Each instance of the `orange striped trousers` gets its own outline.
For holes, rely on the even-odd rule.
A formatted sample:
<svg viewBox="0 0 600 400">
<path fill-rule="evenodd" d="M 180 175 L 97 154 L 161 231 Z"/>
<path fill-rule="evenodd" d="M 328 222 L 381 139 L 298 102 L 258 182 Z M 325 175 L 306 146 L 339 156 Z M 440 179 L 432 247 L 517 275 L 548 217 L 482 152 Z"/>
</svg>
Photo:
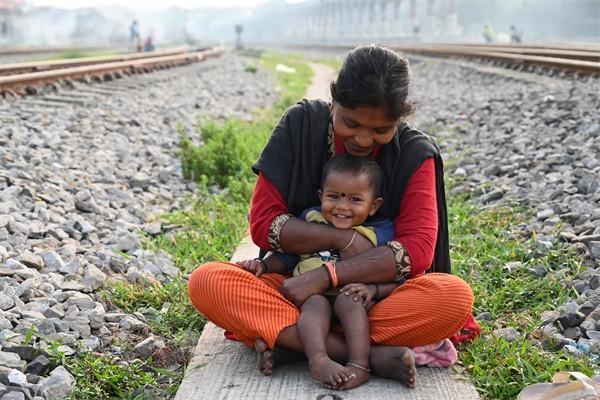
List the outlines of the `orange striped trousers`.
<svg viewBox="0 0 600 400">
<path fill-rule="evenodd" d="M 190 299 L 196 308 L 209 320 L 221 327 L 234 333 L 238 339 L 250 347 L 256 339 L 261 338 L 273 349 L 279 332 L 286 327 L 296 324 L 300 311 L 277 291 L 286 277 L 279 274 L 264 274 L 259 278 L 228 262 L 211 262 L 198 267 L 191 275 L 188 283 Z M 369 314 L 371 343 L 412 347 L 434 343 L 456 334 L 463 326 L 471 312 L 474 294 L 468 284 L 458 277 L 449 274 L 431 273 L 411 279 L 396 289 L 387 297 L 371 308 Z"/>
</svg>

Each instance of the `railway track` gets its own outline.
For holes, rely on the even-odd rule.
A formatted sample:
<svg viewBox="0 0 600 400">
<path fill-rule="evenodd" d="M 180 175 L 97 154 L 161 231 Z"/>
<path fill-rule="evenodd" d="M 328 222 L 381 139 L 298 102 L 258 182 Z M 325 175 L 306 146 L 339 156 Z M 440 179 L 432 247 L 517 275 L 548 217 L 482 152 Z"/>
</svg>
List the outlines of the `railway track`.
<svg viewBox="0 0 600 400">
<path fill-rule="evenodd" d="M 150 71 L 188 64 L 221 54 L 222 50 L 214 48 L 198 51 L 188 51 L 181 49 L 148 53 L 114 56 L 82 58 L 67 60 L 63 60 L 0 65 L 0 93 L 2 97 L 35 94 L 44 88 L 52 89 L 66 81 L 78 80 L 99 82 L 110 80 L 134 73 L 150 72 Z"/>
<path fill-rule="evenodd" d="M 559 48 L 539 48 L 523 46 L 497 46 L 475 45 L 430 44 L 428 45 L 409 45 L 391 46 L 396 50 L 425 55 L 465 57 L 490 61 L 511 68 L 517 68 L 534 71 L 538 67 L 576 72 L 584 74 L 600 74 L 600 50 L 590 50 L 574 49 L 570 50 Z"/>
<path fill-rule="evenodd" d="M 61 56 L 69 52 L 107 52 L 124 53 L 127 51 L 127 47 L 103 46 L 82 46 L 60 47 L 40 47 L 6 47 L 0 48 L 0 64 L 23 62 L 33 61 L 47 59 L 50 57 Z"/>
<path fill-rule="evenodd" d="M 583 75 L 600 75 L 600 46 L 574 46 L 570 48 L 563 44 L 559 45 L 533 45 L 529 46 L 493 44 L 489 45 L 479 44 L 450 44 L 416 43 L 405 44 L 387 43 L 386 45 L 395 50 L 411 54 L 417 54 L 429 56 L 465 58 L 478 60 L 491 63 L 513 69 L 518 69 L 531 72 L 537 72 L 553 74 L 557 72 L 576 73 Z M 346 44 L 300 44 L 292 46 L 307 49 L 326 49 L 346 51 L 355 46 Z"/>
</svg>

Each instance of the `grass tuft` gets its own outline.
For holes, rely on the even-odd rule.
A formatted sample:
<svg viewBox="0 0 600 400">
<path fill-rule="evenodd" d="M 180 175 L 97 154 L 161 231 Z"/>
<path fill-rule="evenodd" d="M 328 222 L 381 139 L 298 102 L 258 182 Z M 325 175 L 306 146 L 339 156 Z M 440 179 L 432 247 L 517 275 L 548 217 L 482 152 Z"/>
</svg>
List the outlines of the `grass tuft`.
<svg viewBox="0 0 600 400">
<path fill-rule="evenodd" d="M 558 307 L 575 294 L 568 286 L 568 281 L 578 274 L 581 268 L 581 260 L 562 250 L 555 250 L 543 255 L 536 250 L 534 240 L 522 238 L 514 232 L 518 226 L 526 222 L 530 216 L 524 208 L 506 206 L 481 211 L 466 195 L 449 198 L 449 207 L 451 250 L 454 272 L 471 284 L 475 296 L 474 315 L 484 312 L 489 313 L 490 321 L 480 321 L 483 331 L 480 338 L 459 348 L 460 359 L 483 398 L 497 400 L 514 398 L 524 386 L 539 382 L 549 382 L 555 372 L 575 370 L 590 374 L 594 371 L 590 359 L 577 359 L 564 351 L 544 347 L 530 334 L 539 327 L 541 313 Z M 510 342 L 494 333 L 497 328 L 514 327 L 521 335 L 517 340 Z M 543 265 L 548 274 L 543 278 L 535 277 L 527 269 L 536 265 Z M 514 270 L 504 268 L 508 262 L 521 262 L 522 266 Z M 556 273 L 560 269 L 564 274 Z"/>
</svg>

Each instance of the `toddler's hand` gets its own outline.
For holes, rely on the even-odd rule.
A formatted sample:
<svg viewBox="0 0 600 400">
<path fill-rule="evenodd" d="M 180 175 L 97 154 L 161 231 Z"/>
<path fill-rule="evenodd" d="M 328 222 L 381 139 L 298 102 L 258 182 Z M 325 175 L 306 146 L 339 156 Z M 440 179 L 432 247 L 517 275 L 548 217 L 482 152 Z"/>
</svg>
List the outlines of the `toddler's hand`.
<svg viewBox="0 0 600 400">
<path fill-rule="evenodd" d="M 259 261 L 255 259 L 250 259 L 252 260 L 245 260 L 237 263 L 240 267 L 258 277 L 265 273 L 264 266 L 264 264 Z"/>
<path fill-rule="evenodd" d="M 368 302 L 372 301 L 376 293 L 376 289 L 374 285 L 368 285 L 361 283 L 352 283 L 346 285 L 340 289 L 340 295 L 353 296 L 353 301 L 359 301 L 362 297 L 363 301 L 363 306 L 366 306 Z"/>
</svg>

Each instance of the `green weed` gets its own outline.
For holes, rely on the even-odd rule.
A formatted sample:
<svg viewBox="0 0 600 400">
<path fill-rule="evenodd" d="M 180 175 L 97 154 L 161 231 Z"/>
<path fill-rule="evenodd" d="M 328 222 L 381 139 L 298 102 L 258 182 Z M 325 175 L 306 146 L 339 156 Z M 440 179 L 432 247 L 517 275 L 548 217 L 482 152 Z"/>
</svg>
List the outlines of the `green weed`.
<svg viewBox="0 0 600 400">
<path fill-rule="evenodd" d="M 490 321 L 481 321 L 483 332 L 481 337 L 459 349 L 460 359 L 466 368 L 478 390 L 485 399 L 513 399 L 524 386 L 537 382 L 550 381 L 554 373 L 563 370 L 576 370 L 588 373 L 594 372 L 590 362 L 584 359 L 579 360 L 566 353 L 544 348 L 531 339 L 531 333 L 538 328 L 540 314 L 544 311 L 554 309 L 565 302 L 570 293 L 564 277 L 560 278 L 552 272 L 565 268 L 567 281 L 577 274 L 581 268 L 580 261 L 564 251 L 557 250 L 546 254 L 538 253 L 531 241 L 520 239 L 511 232 L 517 225 L 527 220 L 528 215 L 525 209 L 504 207 L 481 211 L 466 196 L 457 196 L 449 199 L 451 254 L 454 272 L 471 284 L 475 297 L 474 314 L 486 312 L 490 315 Z M 512 343 L 494 334 L 494 329 L 513 327 L 523 335 Z M 549 274 L 544 278 L 535 277 L 527 269 L 536 265 L 543 265 Z M 522 262 L 522 267 L 512 271 L 505 269 L 506 262 Z"/>
<path fill-rule="evenodd" d="M 100 297 L 111 304 L 128 313 L 132 313 L 141 309 L 154 309 L 155 311 L 148 313 L 147 320 L 154 333 L 159 335 L 174 345 L 179 345 L 182 341 L 193 342 L 197 338 L 205 323 L 204 319 L 190 303 L 187 294 L 186 282 L 182 280 L 174 280 L 164 285 L 156 284 L 145 285 L 141 284 L 133 284 L 122 281 L 112 281 L 108 284 L 106 289 L 101 292 Z"/>
</svg>

